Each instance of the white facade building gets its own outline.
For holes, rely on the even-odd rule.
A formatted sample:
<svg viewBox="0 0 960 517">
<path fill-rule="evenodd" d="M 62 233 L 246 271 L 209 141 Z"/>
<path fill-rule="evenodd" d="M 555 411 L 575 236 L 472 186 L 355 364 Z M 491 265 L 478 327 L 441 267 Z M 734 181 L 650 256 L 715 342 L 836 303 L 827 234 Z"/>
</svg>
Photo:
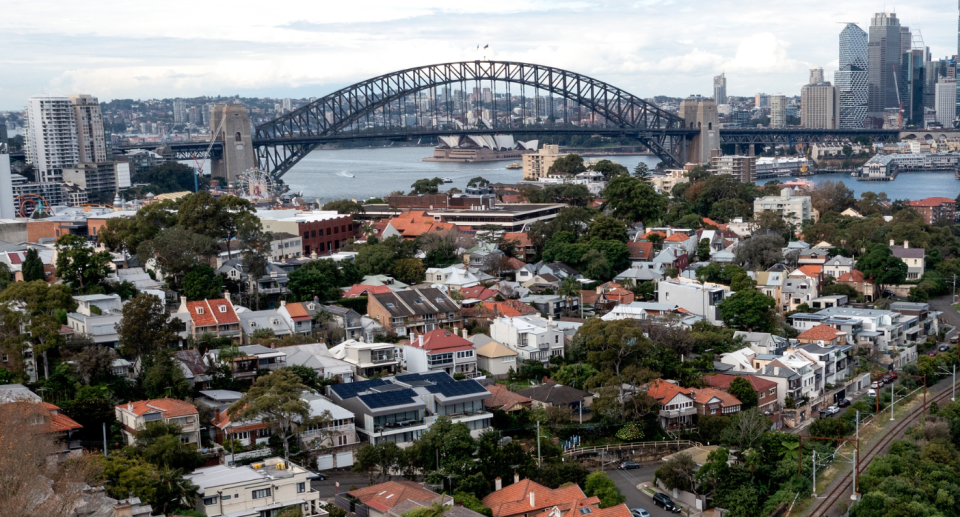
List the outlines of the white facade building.
<svg viewBox="0 0 960 517">
<path fill-rule="evenodd" d="M 58 96 L 36 96 L 28 99 L 27 110 L 26 156 L 28 163 L 32 164 L 37 171 L 37 179 L 40 183 L 60 180 L 62 176 L 62 169 L 76 164 L 80 161 L 79 144 L 76 130 L 77 124 L 71 98 Z"/>
<path fill-rule="evenodd" d="M 796 196 L 791 188 L 786 188 L 781 190 L 780 196 L 765 196 L 754 200 L 754 213 L 756 214 L 761 212 L 770 211 L 776 212 L 787 222 L 799 227 L 803 221 L 811 218 L 812 202 L 810 196 Z"/>
<path fill-rule="evenodd" d="M 548 362 L 551 356 L 564 356 L 564 334 L 555 323 L 537 316 L 521 316 L 494 319 L 490 326 L 490 335 L 496 341 L 519 353 L 519 360 L 538 360 L 544 362 Z"/>
</svg>

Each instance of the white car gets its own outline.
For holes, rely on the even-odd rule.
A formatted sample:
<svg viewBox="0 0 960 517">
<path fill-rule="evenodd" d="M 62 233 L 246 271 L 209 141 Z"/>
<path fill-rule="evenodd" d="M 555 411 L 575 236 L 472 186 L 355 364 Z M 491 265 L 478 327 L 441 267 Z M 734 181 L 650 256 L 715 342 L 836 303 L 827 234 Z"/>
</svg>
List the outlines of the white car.
<svg viewBox="0 0 960 517">
<path fill-rule="evenodd" d="M 632 517 L 650 517 L 650 515 L 645 509 L 639 508 L 632 508 L 634 509 L 630 509 L 630 514 L 631 512 Z"/>
<path fill-rule="evenodd" d="M 877 395 L 877 394 L 876 390 L 871 388 L 872 389 L 869 389 L 867 393 L 867 397 L 871 397 L 875 398 Z"/>
<path fill-rule="evenodd" d="M 840 409 L 837 405 L 831 405 L 821 411 L 821 416 L 825 417 L 827 416 L 831 416 L 836 414 L 839 413 Z"/>
</svg>

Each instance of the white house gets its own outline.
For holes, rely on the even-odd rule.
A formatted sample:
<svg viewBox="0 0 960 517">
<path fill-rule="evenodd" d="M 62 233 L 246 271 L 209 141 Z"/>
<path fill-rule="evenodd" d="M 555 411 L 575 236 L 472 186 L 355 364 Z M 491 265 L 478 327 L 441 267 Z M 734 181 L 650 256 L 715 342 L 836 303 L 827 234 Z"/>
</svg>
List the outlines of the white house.
<svg viewBox="0 0 960 517">
<path fill-rule="evenodd" d="M 564 356 L 564 333 L 555 323 L 537 316 L 526 316 L 498 318 L 492 321 L 490 328 L 491 337 L 496 341 L 518 352 L 520 360 L 538 360 L 544 362 L 548 362 L 551 356 Z"/>
</svg>

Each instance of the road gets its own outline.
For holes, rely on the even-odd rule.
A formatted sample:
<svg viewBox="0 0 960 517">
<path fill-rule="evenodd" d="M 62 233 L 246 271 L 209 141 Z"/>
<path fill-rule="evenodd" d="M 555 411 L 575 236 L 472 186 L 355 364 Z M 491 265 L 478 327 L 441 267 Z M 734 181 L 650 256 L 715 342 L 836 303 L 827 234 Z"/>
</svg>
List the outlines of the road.
<svg viewBox="0 0 960 517">
<path fill-rule="evenodd" d="M 630 508 L 643 508 L 653 517 L 666 517 L 671 516 L 676 517 L 677 514 L 672 514 L 654 505 L 651 497 L 635 488 L 640 482 L 653 482 L 655 470 L 661 465 L 660 461 L 641 464 L 641 468 L 625 471 L 617 470 L 607 471 L 610 478 L 614 481 L 626 498 L 626 505 Z"/>
<path fill-rule="evenodd" d="M 946 323 L 953 327 L 950 334 L 948 334 L 948 338 L 954 334 L 957 328 L 960 328 L 960 314 L 951 306 L 951 296 L 949 295 L 934 299 L 929 301 L 931 308 L 941 312 Z"/>
</svg>

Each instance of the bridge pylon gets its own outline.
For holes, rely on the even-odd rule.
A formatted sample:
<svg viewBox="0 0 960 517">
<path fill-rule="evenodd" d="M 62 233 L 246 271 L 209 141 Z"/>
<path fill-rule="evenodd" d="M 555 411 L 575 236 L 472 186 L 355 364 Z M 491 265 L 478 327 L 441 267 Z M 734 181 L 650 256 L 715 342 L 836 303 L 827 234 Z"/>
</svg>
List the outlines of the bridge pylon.
<svg viewBox="0 0 960 517">
<path fill-rule="evenodd" d="M 223 142 L 222 158 L 211 157 L 211 177 L 225 177 L 228 183 L 233 185 L 245 170 L 256 167 L 255 152 L 252 139 L 250 118 L 246 109 L 242 104 L 232 104 L 218 103 L 212 108 L 211 125 L 211 139 Z"/>
</svg>

